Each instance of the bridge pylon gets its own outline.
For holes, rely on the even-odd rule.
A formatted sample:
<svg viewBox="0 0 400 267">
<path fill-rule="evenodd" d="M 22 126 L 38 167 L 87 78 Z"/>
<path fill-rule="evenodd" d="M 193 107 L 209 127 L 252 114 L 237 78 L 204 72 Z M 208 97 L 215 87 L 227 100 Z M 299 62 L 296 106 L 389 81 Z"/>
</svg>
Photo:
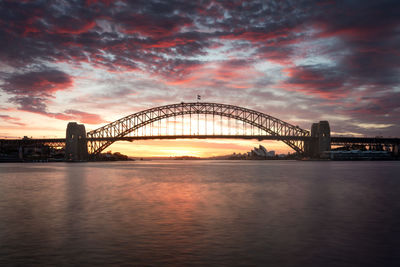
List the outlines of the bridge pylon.
<svg viewBox="0 0 400 267">
<path fill-rule="evenodd" d="M 83 124 L 79 124 L 75 122 L 70 122 L 67 127 L 66 134 L 65 157 L 66 161 L 88 161 L 88 151 L 85 126 Z"/>
<path fill-rule="evenodd" d="M 305 147 L 305 154 L 311 157 L 312 158 L 319 158 L 324 151 L 330 151 L 331 149 L 331 138 L 329 122 L 327 121 L 321 121 L 317 123 L 313 123 L 311 127 L 311 140 L 306 142 Z"/>
</svg>

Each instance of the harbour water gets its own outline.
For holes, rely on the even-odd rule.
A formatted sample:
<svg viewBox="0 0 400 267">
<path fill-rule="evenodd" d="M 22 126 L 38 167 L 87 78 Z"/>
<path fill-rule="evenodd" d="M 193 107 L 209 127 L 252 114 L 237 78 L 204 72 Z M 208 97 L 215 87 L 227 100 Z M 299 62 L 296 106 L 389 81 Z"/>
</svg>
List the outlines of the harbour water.
<svg viewBox="0 0 400 267">
<path fill-rule="evenodd" d="M 400 161 L 364 162 L 246 161 L 172 161 L 159 161 L 64 163 L 0 163 L 0 266 L 45 265 L 96 265 L 157 266 L 162 265 L 187 266 L 400 266 Z"/>
</svg>

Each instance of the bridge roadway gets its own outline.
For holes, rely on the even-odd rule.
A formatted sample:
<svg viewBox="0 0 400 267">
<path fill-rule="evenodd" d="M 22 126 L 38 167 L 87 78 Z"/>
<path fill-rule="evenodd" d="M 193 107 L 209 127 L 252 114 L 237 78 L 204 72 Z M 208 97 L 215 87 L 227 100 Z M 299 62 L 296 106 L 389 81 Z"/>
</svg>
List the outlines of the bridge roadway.
<svg viewBox="0 0 400 267">
<path fill-rule="evenodd" d="M 253 139 L 261 141 L 266 140 L 289 141 L 287 140 L 306 141 L 310 141 L 314 139 L 314 137 L 308 136 L 291 136 L 257 135 L 157 135 L 155 136 L 140 136 L 110 137 L 88 138 L 85 140 L 90 141 L 127 141 L 146 140 L 179 139 Z M 356 144 L 400 144 L 400 138 L 367 137 L 353 137 L 331 136 L 331 145 Z M 62 147 L 66 140 L 65 138 L 51 138 L 35 139 L 26 138 L 22 139 L 0 139 L 0 145 L 7 144 L 29 145 L 30 144 L 58 144 Z"/>
</svg>

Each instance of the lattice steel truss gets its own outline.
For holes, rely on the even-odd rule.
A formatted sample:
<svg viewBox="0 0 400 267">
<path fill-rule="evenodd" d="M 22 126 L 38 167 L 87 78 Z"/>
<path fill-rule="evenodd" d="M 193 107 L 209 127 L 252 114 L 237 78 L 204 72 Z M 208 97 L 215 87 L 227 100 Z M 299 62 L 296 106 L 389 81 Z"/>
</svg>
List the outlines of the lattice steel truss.
<svg viewBox="0 0 400 267">
<path fill-rule="evenodd" d="M 187 115 L 208 114 L 214 116 L 206 117 L 207 120 L 213 120 L 215 116 L 219 116 L 232 119 L 237 120 L 257 128 L 263 131 L 270 136 L 292 136 L 303 137 L 310 136 L 310 132 L 266 114 L 246 108 L 230 105 L 214 103 L 199 102 L 191 103 L 182 103 L 178 104 L 174 104 L 157 107 L 138 112 L 125 117 L 92 131 L 87 133 L 88 143 L 88 150 L 91 155 L 95 155 L 100 153 L 107 147 L 112 144 L 115 140 L 106 140 L 106 138 L 118 138 L 123 137 L 141 128 L 160 120 L 172 117 L 177 117 Z M 304 141 L 300 140 L 282 140 L 298 153 L 304 153 Z M 194 139 L 197 135 L 192 135 Z M 97 138 L 102 140 L 94 140 Z"/>
</svg>

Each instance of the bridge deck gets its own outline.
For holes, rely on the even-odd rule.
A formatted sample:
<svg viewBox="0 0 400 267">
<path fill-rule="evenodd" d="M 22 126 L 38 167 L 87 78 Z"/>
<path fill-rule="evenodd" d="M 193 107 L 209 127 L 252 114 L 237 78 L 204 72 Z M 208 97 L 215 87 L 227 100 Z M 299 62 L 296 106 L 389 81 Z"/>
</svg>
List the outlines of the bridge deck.
<svg viewBox="0 0 400 267">
<path fill-rule="evenodd" d="M 276 140 L 280 141 L 287 140 L 310 141 L 314 137 L 306 136 L 288 136 L 256 135 L 160 135 L 158 136 L 143 136 L 121 137 L 111 137 L 91 138 L 87 138 L 87 141 L 127 141 L 146 140 L 169 139 L 253 139 L 261 141 L 262 140 Z M 365 137 L 345 137 L 331 136 L 331 144 L 343 144 L 347 143 L 364 144 L 400 144 L 400 138 Z M 0 144 L 9 144 L 13 143 L 24 144 L 47 143 L 61 143 L 65 142 L 66 138 L 46 138 L 40 139 L 0 139 Z"/>
<path fill-rule="evenodd" d="M 400 144 L 400 138 L 393 138 L 373 137 L 337 137 L 333 136 L 332 138 L 331 136 L 331 143 L 334 144 Z"/>
</svg>

